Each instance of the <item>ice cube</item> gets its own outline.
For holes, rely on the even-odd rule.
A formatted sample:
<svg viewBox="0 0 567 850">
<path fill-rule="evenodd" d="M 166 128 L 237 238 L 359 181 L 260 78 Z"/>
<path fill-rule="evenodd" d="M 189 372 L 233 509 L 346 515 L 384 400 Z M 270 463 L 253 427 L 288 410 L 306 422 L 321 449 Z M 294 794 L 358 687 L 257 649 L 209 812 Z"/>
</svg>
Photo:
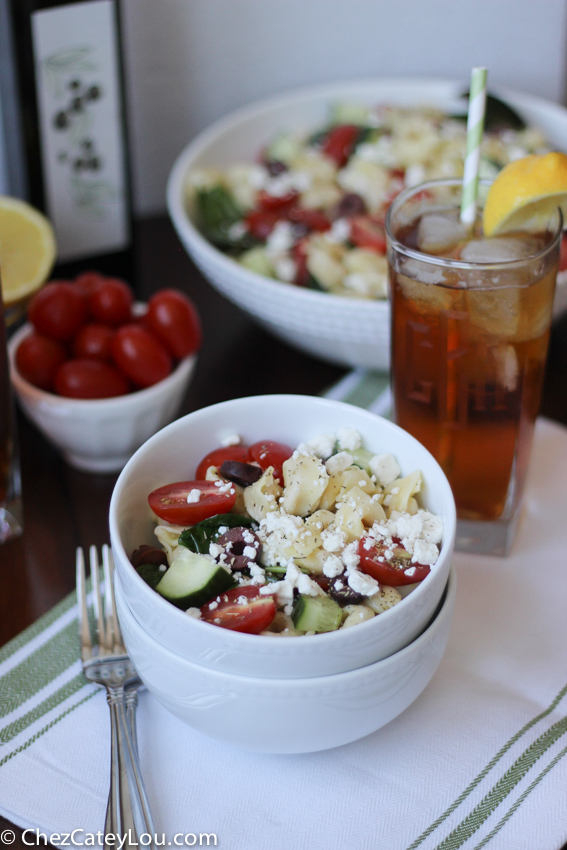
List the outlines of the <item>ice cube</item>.
<svg viewBox="0 0 567 850">
<path fill-rule="evenodd" d="M 417 237 L 418 248 L 425 253 L 439 254 L 455 247 L 467 237 L 467 229 L 453 216 L 447 216 L 436 213 L 432 213 L 421 218 L 418 228 Z"/>
<path fill-rule="evenodd" d="M 528 236 L 516 237 L 497 237 L 472 240 L 462 248 L 460 257 L 464 262 L 479 263 L 497 263 L 522 259 L 536 253 L 541 245 L 537 238 Z"/>
<path fill-rule="evenodd" d="M 490 289 L 468 290 L 467 295 L 467 301 L 471 324 L 478 330 L 491 336 L 509 339 L 515 337 L 518 331 L 520 320 L 520 289 L 512 287 L 497 287 Z"/>
</svg>

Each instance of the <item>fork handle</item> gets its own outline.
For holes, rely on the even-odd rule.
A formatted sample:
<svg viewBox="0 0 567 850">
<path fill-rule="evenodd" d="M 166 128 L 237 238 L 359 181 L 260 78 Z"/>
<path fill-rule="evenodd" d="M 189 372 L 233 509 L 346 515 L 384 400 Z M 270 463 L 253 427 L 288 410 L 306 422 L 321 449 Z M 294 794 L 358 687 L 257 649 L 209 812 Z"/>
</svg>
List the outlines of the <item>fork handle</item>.
<svg viewBox="0 0 567 850">
<path fill-rule="evenodd" d="M 105 835 L 110 834 L 129 837 L 126 846 L 139 844 L 139 836 L 145 833 L 151 837 L 151 843 L 144 842 L 145 847 L 154 848 L 155 832 L 139 764 L 138 754 L 126 714 L 124 687 L 107 687 L 107 700 L 110 708 L 111 728 L 111 762 L 110 789 L 105 824 Z"/>
</svg>

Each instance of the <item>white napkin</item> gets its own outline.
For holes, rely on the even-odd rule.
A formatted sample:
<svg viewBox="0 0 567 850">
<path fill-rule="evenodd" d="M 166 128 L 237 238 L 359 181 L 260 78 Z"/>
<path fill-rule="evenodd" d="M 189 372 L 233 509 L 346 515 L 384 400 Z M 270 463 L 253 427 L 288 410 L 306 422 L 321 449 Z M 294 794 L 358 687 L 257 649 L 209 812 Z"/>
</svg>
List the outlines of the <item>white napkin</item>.
<svg viewBox="0 0 567 850">
<path fill-rule="evenodd" d="M 147 692 L 140 693 L 139 736 L 142 766 L 159 841 L 192 835 L 215 834 L 218 846 L 232 850 L 339 850 L 422 850 L 489 847 L 493 850 L 558 850 L 567 839 L 567 429 L 539 420 L 531 465 L 524 514 L 512 554 L 505 559 L 458 554 L 455 558 L 458 580 L 456 611 L 447 651 L 433 680 L 415 703 L 393 722 L 367 738 L 335 750 L 302 756 L 270 756 L 246 752 L 204 738 L 167 713 Z M 76 831 L 77 844 L 103 828 L 109 775 L 109 721 L 104 692 L 82 683 L 76 652 L 74 611 L 71 598 L 0 654 L 0 814 L 17 824 L 50 834 Z"/>
</svg>

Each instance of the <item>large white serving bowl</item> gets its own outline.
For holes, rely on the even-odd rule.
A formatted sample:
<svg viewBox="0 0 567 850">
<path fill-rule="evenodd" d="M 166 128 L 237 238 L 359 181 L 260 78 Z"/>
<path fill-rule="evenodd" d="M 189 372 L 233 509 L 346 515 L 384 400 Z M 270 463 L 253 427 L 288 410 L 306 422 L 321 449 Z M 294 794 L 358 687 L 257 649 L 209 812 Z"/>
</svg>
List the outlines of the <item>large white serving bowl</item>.
<svg viewBox="0 0 567 850">
<path fill-rule="evenodd" d="M 302 753 L 328 749 L 357 740 L 375 731 L 395 718 L 415 700 L 431 680 L 446 647 L 455 603 L 456 577 L 452 570 L 439 608 L 423 633 L 402 650 L 381 661 L 353 671 L 328 676 L 294 679 L 258 679 L 212 669 L 192 662 L 161 645 L 136 618 L 126 603 L 120 582 L 116 581 L 116 603 L 125 644 L 137 670 L 149 690 L 163 706 L 193 728 L 213 738 L 248 749 L 271 753 Z"/>
<path fill-rule="evenodd" d="M 384 301 L 340 297 L 282 283 L 252 272 L 218 250 L 199 233 L 194 220 L 194 209 L 187 197 L 187 173 L 193 169 L 254 161 L 262 148 L 280 131 L 308 132 L 324 125 L 328 118 L 329 106 L 338 101 L 350 101 L 372 105 L 383 103 L 406 105 L 431 104 L 449 112 L 462 111 L 463 101 L 458 98 L 468 86 L 465 81 L 405 78 L 385 78 L 345 82 L 298 90 L 258 102 L 230 114 L 197 136 L 180 154 L 170 174 L 167 193 L 168 210 L 181 242 L 207 279 L 222 293 L 252 315 L 271 332 L 301 349 L 322 358 L 341 365 L 388 369 L 390 345 L 389 304 Z M 540 127 L 553 147 L 567 151 L 567 110 L 558 104 L 506 89 L 496 88 L 492 91 L 512 106 L 529 122 Z M 555 315 L 567 308 L 567 283 L 563 279 L 556 292 Z"/>
<path fill-rule="evenodd" d="M 445 475 L 433 457 L 416 439 L 390 422 L 350 404 L 307 396 L 269 395 L 232 400 L 197 411 L 167 426 L 138 450 L 120 475 L 110 502 L 110 536 L 117 570 L 127 603 L 148 634 L 174 652 L 197 664 L 246 676 L 284 678 L 323 676 L 347 671 L 376 662 L 406 646 L 419 635 L 437 607 L 447 581 L 454 544 L 456 513 L 452 492 Z M 359 430 L 365 446 L 373 451 L 394 453 L 404 474 L 420 468 L 426 483 L 421 495 L 422 505 L 443 518 L 444 531 L 440 557 L 428 577 L 395 607 L 355 627 L 317 635 L 286 638 L 242 634 L 195 619 L 163 599 L 142 580 L 129 561 L 132 551 L 144 543 L 157 543 L 153 531 L 156 522 L 146 500 L 152 490 L 172 482 L 192 479 L 199 461 L 228 435 L 238 433 L 246 444 L 267 438 L 293 446 L 324 433 L 336 433 L 341 425 Z"/>
<path fill-rule="evenodd" d="M 37 388 L 24 379 L 17 369 L 15 355 L 18 345 L 33 329 L 30 324 L 26 324 L 14 334 L 9 343 L 11 380 L 20 405 L 30 419 L 61 451 L 69 464 L 84 471 L 103 473 L 120 471 L 132 455 L 151 435 L 173 420 L 178 413 L 196 364 L 196 355 L 190 355 L 181 361 L 169 376 L 151 387 L 121 396 L 104 399 L 76 399 L 63 397 Z"/>
</svg>

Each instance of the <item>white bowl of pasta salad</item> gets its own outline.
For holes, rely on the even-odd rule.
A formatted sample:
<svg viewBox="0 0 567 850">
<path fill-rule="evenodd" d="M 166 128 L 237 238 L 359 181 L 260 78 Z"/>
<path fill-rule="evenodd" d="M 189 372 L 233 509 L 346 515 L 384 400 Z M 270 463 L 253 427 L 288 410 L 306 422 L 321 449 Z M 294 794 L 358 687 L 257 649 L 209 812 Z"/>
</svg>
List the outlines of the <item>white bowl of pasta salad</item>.
<svg viewBox="0 0 567 850">
<path fill-rule="evenodd" d="M 465 82 L 399 78 L 338 83 L 281 95 L 234 112 L 199 135 L 180 155 L 171 172 L 168 188 L 168 211 L 183 245 L 211 283 L 276 335 L 307 352 L 342 365 L 386 369 L 389 362 L 389 315 L 383 218 L 389 201 L 404 187 L 437 177 L 461 176 L 465 144 L 464 122 L 451 117 L 466 110 Z M 567 148 L 567 111 L 559 105 L 508 90 L 496 90 L 498 98 L 513 109 L 516 119 L 498 111 L 482 149 L 481 174 L 491 180 L 503 164 L 527 153 Z M 556 314 L 567 307 L 567 283 L 557 287 Z M 525 127 L 497 126 L 497 121 L 525 121 Z"/>
<path fill-rule="evenodd" d="M 110 534 L 116 563 L 127 606 L 151 637 L 191 662 L 240 675 L 274 678 L 300 678 L 341 673 L 379 661 L 412 642 L 430 621 L 447 583 L 455 535 L 455 508 L 450 486 L 436 461 L 414 438 L 391 423 L 352 405 L 313 397 L 276 395 L 236 399 L 194 412 L 154 435 L 125 466 L 114 491 L 110 509 Z"/>
</svg>

